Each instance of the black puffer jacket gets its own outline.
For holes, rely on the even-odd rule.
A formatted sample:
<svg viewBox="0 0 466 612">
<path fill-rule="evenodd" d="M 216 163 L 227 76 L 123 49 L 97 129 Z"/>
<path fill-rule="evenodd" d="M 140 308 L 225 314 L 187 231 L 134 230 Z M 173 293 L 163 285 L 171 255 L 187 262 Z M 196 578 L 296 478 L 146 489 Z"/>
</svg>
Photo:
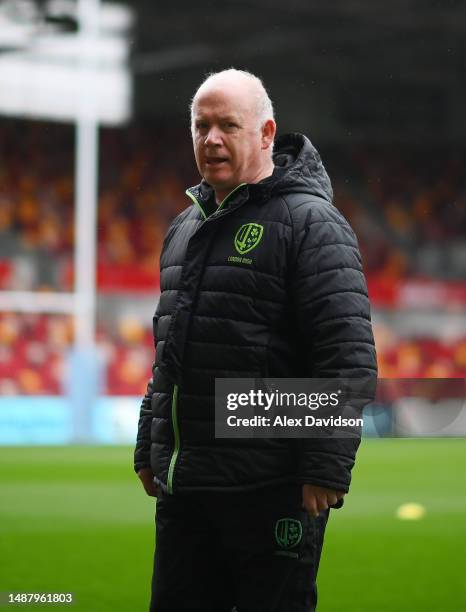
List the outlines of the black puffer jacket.
<svg viewBox="0 0 466 612">
<path fill-rule="evenodd" d="M 343 440 L 216 439 L 214 435 L 214 401 L 215 377 L 376 377 L 376 360 L 367 291 L 355 234 L 333 204 L 331 184 L 317 152 L 308 139 L 298 133 L 278 138 L 275 147 L 273 175 L 257 184 L 242 184 L 217 208 L 212 188 L 204 182 L 186 191 L 194 203 L 174 220 L 166 236 L 161 257 L 161 296 L 154 320 L 156 356 L 151 380 L 141 407 L 135 457 L 135 469 L 152 466 L 157 482 L 164 490 L 174 494 L 198 490 L 240 490 L 286 481 L 309 483 L 347 491 L 358 442 Z M 256 224 L 248 229 L 241 226 L 252 223 Z"/>
</svg>

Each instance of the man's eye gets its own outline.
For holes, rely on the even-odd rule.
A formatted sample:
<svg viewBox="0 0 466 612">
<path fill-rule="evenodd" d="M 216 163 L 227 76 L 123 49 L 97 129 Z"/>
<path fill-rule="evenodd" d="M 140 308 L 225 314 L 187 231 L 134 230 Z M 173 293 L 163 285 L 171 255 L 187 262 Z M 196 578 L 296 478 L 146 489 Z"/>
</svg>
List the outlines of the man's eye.
<svg viewBox="0 0 466 612">
<path fill-rule="evenodd" d="M 226 124 L 225 124 L 227 128 L 232 129 L 232 128 L 236 128 L 238 127 L 236 123 L 232 122 L 226 122 Z"/>
<path fill-rule="evenodd" d="M 207 128 L 207 124 L 203 122 L 200 122 L 196 123 L 196 128 L 200 130 L 203 130 Z"/>
</svg>

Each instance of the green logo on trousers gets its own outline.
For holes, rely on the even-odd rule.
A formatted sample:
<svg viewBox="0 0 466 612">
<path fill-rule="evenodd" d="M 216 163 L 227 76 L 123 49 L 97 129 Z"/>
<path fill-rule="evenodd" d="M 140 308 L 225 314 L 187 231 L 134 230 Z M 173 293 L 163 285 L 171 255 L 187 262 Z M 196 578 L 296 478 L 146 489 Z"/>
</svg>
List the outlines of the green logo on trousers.
<svg viewBox="0 0 466 612">
<path fill-rule="evenodd" d="M 256 247 L 262 239 L 264 229 L 263 226 L 255 223 L 248 223 L 241 226 L 237 232 L 234 239 L 234 244 L 237 251 L 240 255 L 243 255 Z"/>
<path fill-rule="evenodd" d="M 302 525 L 300 521 L 292 518 L 283 518 L 278 520 L 275 526 L 275 538 L 277 543 L 283 548 L 291 548 L 298 544 L 302 537 Z"/>
</svg>

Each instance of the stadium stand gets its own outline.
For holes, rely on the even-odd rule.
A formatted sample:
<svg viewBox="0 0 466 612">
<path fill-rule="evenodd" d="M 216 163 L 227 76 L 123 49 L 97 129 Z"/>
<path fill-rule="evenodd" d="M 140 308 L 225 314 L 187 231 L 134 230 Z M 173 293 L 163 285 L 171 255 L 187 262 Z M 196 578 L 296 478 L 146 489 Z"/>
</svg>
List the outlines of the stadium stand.
<svg viewBox="0 0 466 612">
<path fill-rule="evenodd" d="M 399 318 L 420 308 L 440 311 L 447 303 L 463 314 L 466 309 L 466 247 L 460 238 L 466 234 L 466 186 L 463 151 L 432 157 L 426 151 L 360 147 L 349 152 L 325 151 L 324 158 L 334 183 L 336 204 L 353 225 L 360 241 L 375 316 L 380 374 L 386 377 L 466 377 L 466 330 L 460 328 L 446 337 L 441 330 L 425 330 L 415 334 L 404 333 Z M 101 129 L 98 223 L 98 287 L 101 295 L 142 293 L 155 304 L 158 288 L 157 263 L 166 229 L 171 219 L 186 207 L 185 187 L 198 181 L 186 126 L 174 132 L 159 125 L 144 125 L 115 130 Z M 73 284 L 74 168 L 74 132 L 62 124 L 3 121 L 0 157 L 0 290 L 69 290 Z M 61 394 L 65 355 L 73 339 L 72 321 L 68 316 L 0 313 L 0 393 L 5 394 Z M 99 320 L 97 338 L 107 366 L 106 389 L 121 395 L 143 393 L 151 365 L 153 348 L 150 330 L 125 312 L 119 313 L 110 323 Z"/>
</svg>

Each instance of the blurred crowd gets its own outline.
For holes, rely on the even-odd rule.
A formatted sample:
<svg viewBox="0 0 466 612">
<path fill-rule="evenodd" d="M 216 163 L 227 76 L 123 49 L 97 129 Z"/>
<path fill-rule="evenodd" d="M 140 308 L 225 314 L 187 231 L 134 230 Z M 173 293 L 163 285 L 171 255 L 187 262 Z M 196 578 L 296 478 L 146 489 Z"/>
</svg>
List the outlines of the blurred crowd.
<svg viewBox="0 0 466 612">
<path fill-rule="evenodd" d="M 67 356 L 72 348 L 73 326 L 71 317 L 59 315 L 49 315 L 0 313 L 0 395 L 38 395 L 67 393 Z M 379 375 L 383 378 L 431 378 L 466 377 L 466 336 L 447 341 L 430 338 L 400 338 L 392 331 L 385 327 L 375 325 L 375 331 L 378 353 Z M 102 392 L 114 395 L 142 395 L 145 391 L 154 355 L 152 331 L 135 318 L 126 316 L 121 318 L 112 329 L 99 328 L 97 334 L 98 346 L 105 365 L 105 374 Z"/>
<path fill-rule="evenodd" d="M 464 169 L 466 151 L 426 151 L 355 147 L 350 153 L 329 150 L 322 153 L 334 184 L 336 204 L 350 220 L 360 241 L 367 273 L 393 278 L 416 276 L 463 279 L 466 273 L 464 237 L 466 233 L 466 179 Z M 69 289 L 72 282 L 72 254 L 74 235 L 74 133 L 71 127 L 57 124 L 2 120 L 0 132 L 0 288 L 17 289 Z M 183 190 L 198 181 L 187 126 L 174 130 L 148 124 L 119 130 L 102 129 L 100 139 L 98 205 L 98 257 L 101 283 L 117 268 L 154 273 L 166 229 L 171 219 L 189 204 Z"/>
<path fill-rule="evenodd" d="M 466 275 L 466 205 L 465 150 L 427 151 L 355 147 L 349 154 L 334 149 L 321 152 L 334 185 L 335 203 L 350 221 L 359 238 L 367 276 L 396 280 L 408 278 L 465 279 Z M 120 129 L 100 130 L 98 205 L 98 258 L 100 290 L 133 291 L 136 279 L 140 288 L 157 292 L 157 262 L 168 223 L 189 204 L 183 190 L 198 181 L 187 125 L 176 130 L 158 125 L 147 124 Z M 57 124 L 2 120 L 0 131 L 0 290 L 71 290 L 73 280 L 74 208 L 74 132 L 71 127 Z M 63 390 L 65 356 L 73 341 L 72 320 L 67 316 L 0 313 L 0 394 L 58 394 Z M 381 376 L 437 377 L 466 375 L 466 337 L 449 340 L 399 338 L 394 330 L 382 329 L 379 334 L 378 351 Z M 151 333 L 139 320 L 123 317 L 112 327 L 98 327 L 98 342 L 106 363 L 106 388 L 113 394 L 143 394 L 154 354 Z"/>
<path fill-rule="evenodd" d="M 422 337 L 400 337 L 391 329 L 385 326 L 374 324 L 374 332 L 377 350 L 377 358 L 380 378 L 466 378 L 466 334 L 454 338 Z"/>
<path fill-rule="evenodd" d="M 0 395 L 57 395 L 67 392 L 68 373 L 66 368 L 73 345 L 73 322 L 71 317 L 64 315 L 0 313 Z M 98 350 L 105 366 L 102 393 L 114 395 L 142 395 L 145 391 L 147 382 L 151 375 L 151 366 L 154 355 L 154 346 L 151 330 L 142 326 L 140 322 L 131 317 L 121 319 L 112 331 L 102 328 L 97 330 Z"/>
<path fill-rule="evenodd" d="M 71 288 L 74 235 L 74 133 L 71 127 L 55 124 L 33 123 L 2 120 L 0 131 L 0 288 L 22 290 L 40 289 L 63 290 Z M 189 144 L 188 136 L 182 132 L 169 135 L 162 127 L 149 135 L 142 127 L 129 130 L 101 130 L 99 162 L 98 211 L 98 261 L 105 284 L 105 274 L 111 277 L 115 269 L 131 267 L 135 271 L 147 271 L 155 276 L 156 265 L 168 222 L 186 207 L 185 180 L 192 183 L 197 180 L 192 160 L 185 150 Z M 123 279 L 121 289 L 125 289 Z"/>
<path fill-rule="evenodd" d="M 350 221 L 358 236 L 366 270 L 370 274 L 391 279 L 418 277 L 465 280 L 466 274 L 466 177 L 464 171 L 466 159 L 466 150 L 436 150 L 435 155 L 429 151 L 380 147 L 375 149 L 358 147 L 342 162 L 346 174 L 335 172 L 335 203 Z"/>
</svg>

